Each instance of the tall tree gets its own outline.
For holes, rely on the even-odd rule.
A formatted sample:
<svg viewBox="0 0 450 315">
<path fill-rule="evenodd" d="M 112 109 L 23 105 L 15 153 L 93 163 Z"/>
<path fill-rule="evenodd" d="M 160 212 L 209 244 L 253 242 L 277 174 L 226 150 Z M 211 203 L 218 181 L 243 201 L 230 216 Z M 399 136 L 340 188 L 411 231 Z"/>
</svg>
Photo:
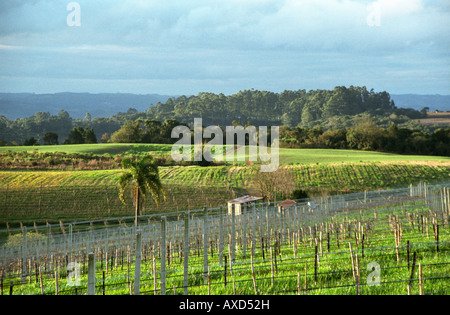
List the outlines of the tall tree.
<svg viewBox="0 0 450 315">
<path fill-rule="evenodd" d="M 139 119 L 135 121 L 126 121 L 122 128 L 115 132 L 111 136 L 111 143 L 138 143 L 142 142 L 142 140 L 144 133 L 143 124 L 144 124 L 142 120 Z"/>
<path fill-rule="evenodd" d="M 34 146 L 39 145 L 38 142 L 38 140 L 33 137 L 30 138 L 25 140 L 24 142 L 24 146 Z"/>
<path fill-rule="evenodd" d="M 88 127 L 86 128 L 80 127 L 77 127 L 73 128 L 68 137 L 63 143 L 64 144 L 92 144 L 97 143 L 97 139 L 93 129 Z"/>
<path fill-rule="evenodd" d="M 76 127 L 72 129 L 68 137 L 69 138 L 65 140 L 63 144 L 83 144 L 85 143 L 84 132 L 85 134 L 84 128 L 80 127 Z"/>
<path fill-rule="evenodd" d="M 58 145 L 59 143 L 58 138 L 58 134 L 51 132 L 47 132 L 44 137 L 44 145 Z"/>
<path fill-rule="evenodd" d="M 89 128 L 89 127 L 84 129 L 84 139 L 86 144 L 94 144 L 98 143 L 97 138 L 94 132 L 93 128 Z"/>
<path fill-rule="evenodd" d="M 131 189 L 131 195 L 135 209 L 135 225 L 138 226 L 138 217 L 142 211 L 142 203 L 150 196 L 158 207 L 162 199 L 166 200 L 166 191 L 162 184 L 160 179 L 158 167 L 151 156 L 147 155 L 139 160 L 133 160 L 129 158 L 123 159 L 121 163 L 123 169 L 129 170 L 120 176 L 119 181 L 119 199 L 126 205 L 125 192 L 129 186 Z"/>
</svg>

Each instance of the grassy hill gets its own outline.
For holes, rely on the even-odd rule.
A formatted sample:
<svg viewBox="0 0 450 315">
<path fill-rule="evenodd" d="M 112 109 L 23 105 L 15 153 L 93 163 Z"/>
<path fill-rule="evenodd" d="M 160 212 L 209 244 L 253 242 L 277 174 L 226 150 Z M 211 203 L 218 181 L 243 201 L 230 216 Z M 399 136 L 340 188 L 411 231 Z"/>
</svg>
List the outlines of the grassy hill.
<svg viewBox="0 0 450 315">
<path fill-rule="evenodd" d="M 378 152 L 347 150 L 325 149 L 299 149 L 279 148 L 280 164 L 300 164 L 323 163 L 347 163 L 382 162 L 415 161 L 427 161 L 425 162 L 437 161 L 441 162 L 450 161 L 450 157 L 407 155 L 403 155 Z M 64 152 L 69 154 L 78 153 L 90 153 L 98 155 L 110 154 L 111 155 L 145 155 L 150 153 L 156 155 L 171 155 L 172 145 L 166 144 L 83 144 L 81 145 L 47 146 L 30 146 L 8 147 L 0 147 L 0 154 L 8 151 L 15 152 L 39 152 L 43 153 Z M 224 152 L 227 150 L 225 146 Z M 248 160 L 248 152 L 246 157 Z"/>
<path fill-rule="evenodd" d="M 4 169 L 0 174 L 0 224 L 6 222 L 29 221 L 88 220 L 97 218 L 131 216 L 134 212 L 131 200 L 127 205 L 123 205 L 118 198 L 117 180 L 121 173 L 121 169 L 103 170 L 18 170 Z M 422 181 L 428 182 L 450 181 L 450 157 L 407 156 L 374 152 L 339 150 L 301 149 L 280 149 L 280 169 L 287 169 L 293 177 L 298 188 L 312 196 L 344 193 L 403 186 Z M 225 205 L 228 200 L 247 193 L 258 193 L 254 180 L 255 168 L 240 162 L 225 165 L 205 167 L 195 166 L 178 166 L 160 167 L 161 178 L 169 193 L 168 200 L 158 208 L 151 202 L 146 203 L 146 212 L 167 212 Z M 0 148 L 0 154 L 12 149 L 17 152 L 25 151 L 83 153 L 118 155 L 143 155 L 151 153 L 157 155 L 170 155 L 171 145 L 141 144 L 98 144 L 96 145 L 85 145 Z"/>
<path fill-rule="evenodd" d="M 450 161 L 449 157 L 424 156 L 414 155 L 403 155 L 387 153 L 363 151 L 349 150 L 325 149 L 286 149 L 280 148 L 280 162 L 283 164 L 314 164 L 355 163 L 380 162 L 400 162 L 419 161 L 426 162 L 439 161 L 441 162 Z"/>
</svg>

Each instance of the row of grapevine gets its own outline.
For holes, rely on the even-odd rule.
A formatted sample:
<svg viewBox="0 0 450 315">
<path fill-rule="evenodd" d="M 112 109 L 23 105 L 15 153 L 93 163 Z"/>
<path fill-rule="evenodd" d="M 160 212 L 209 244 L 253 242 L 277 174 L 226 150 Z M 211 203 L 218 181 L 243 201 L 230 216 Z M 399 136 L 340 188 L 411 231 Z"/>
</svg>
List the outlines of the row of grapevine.
<svg viewBox="0 0 450 315">
<path fill-rule="evenodd" d="M 26 294 L 138 294 L 262 294 L 337 294 L 405 294 L 412 291 L 433 294 L 449 293 L 450 264 L 448 253 L 450 249 L 450 190 L 448 186 L 421 185 L 398 190 L 370 192 L 302 200 L 290 208 L 281 209 L 272 204 L 250 205 L 241 215 L 219 208 L 141 216 L 138 227 L 133 225 L 133 218 L 111 219 L 102 221 L 28 227 L 8 231 L 12 234 L 11 241 L 1 247 L 1 293 Z M 370 285 L 366 265 L 374 262 L 381 268 L 382 276 L 377 285 Z M 72 269 L 67 266 L 79 266 L 80 283 L 76 284 L 69 280 Z M 418 274 L 419 264 L 423 272 Z"/>
</svg>

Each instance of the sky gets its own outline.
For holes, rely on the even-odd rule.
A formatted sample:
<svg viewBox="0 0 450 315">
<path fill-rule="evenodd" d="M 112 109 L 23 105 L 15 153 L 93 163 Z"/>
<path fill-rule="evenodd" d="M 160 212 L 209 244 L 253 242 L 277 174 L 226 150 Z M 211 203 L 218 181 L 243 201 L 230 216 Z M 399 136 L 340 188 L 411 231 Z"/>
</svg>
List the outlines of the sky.
<svg viewBox="0 0 450 315">
<path fill-rule="evenodd" d="M 77 0 L 1 0 L 0 5 L 0 92 L 29 92 L 38 94 L 64 92 L 157 94 L 174 95 L 195 95 L 202 92 L 233 94 L 241 90 L 252 89 L 280 92 L 290 90 L 332 89 L 336 86 L 365 86 L 376 91 L 387 91 L 392 94 L 450 94 L 450 0 L 191 0 Z"/>
</svg>

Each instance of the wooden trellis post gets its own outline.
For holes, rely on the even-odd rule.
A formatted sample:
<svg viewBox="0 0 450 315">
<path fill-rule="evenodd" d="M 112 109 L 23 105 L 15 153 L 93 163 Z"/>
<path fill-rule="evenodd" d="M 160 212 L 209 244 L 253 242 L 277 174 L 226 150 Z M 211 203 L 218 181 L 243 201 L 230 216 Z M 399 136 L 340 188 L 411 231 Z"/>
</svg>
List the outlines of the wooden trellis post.
<svg viewBox="0 0 450 315">
<path fill-rule="evenodd" d="M 189 243 L 189 217 L 190 215 L 188 211 L 185 215 L 184 220 L 184 272 L 184 295 L 188 295 L 188 278 L 189 258 L 189 250 L 190 252 Z"/>
<path fill-rule="evenodd" d="M 160 268 L 161 278 L 160 291 L 161 295 L 166 295 L 166 218 L 165 216 L 161 217 L 160 245 L 161 255 L 160 259 L 161 263 L 161 270 Z"/>
<path fill-rule="evenodd" d="M 230 245 L 231 255 L 230 266 L 232 266 L 235 262 L 235 253 L 236 239 L 235 241 L 236 231 L 235 227 L 236 223 L 235 212 L 235 208 L 233 205 L 232 210 L 232 224 L 231 228 L 232 228 L 231 238 Z"/>
<path fill-rule="evenodd" d="M 224 235 L 223 216 L 223 207 L 221 206 L 219 210 L 219 263 L 221 267 L 223 265 L 223 261 L 224 255 L 223 256 L 224 246 L 224 238 L 223 240 Z"/>
<path fill-rule="evenodd" d="M 135 265 L 135 270 L 134 291 L 134 295 L 139 295 L 140 293 L 140 281 L 141 265 L 141 261 L 142 253 L 141 255 L 142 243 L 142 235 L 140 230 L 139 229 L 136 233 L 136 244 Z"/>
<path fill-rule="evenodd" d="M 208 245 L 209 241 L 208 230 L 208 209 L 205 207 L 203 210 L 203 263 L 204 279 L 205 283 L 207 281 L 208 273 Z"/>
<path fill-rule="evenodd" d="M 93 253 L 89 253 L 88 258 L 88 295 L 95 295 L 95 254 Z"/>
</svg>

